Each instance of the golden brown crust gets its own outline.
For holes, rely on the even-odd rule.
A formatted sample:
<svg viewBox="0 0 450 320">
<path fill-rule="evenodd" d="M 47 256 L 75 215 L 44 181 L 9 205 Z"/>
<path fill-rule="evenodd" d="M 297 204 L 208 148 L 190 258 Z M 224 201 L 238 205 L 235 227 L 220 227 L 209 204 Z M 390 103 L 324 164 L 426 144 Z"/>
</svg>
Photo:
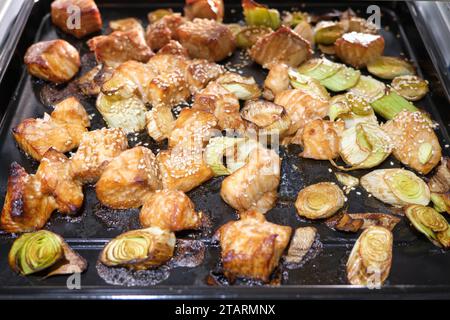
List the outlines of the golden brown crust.
<svg viewBox="0 0 450 320">
<path fill-rule="evenodd" d="M 134 148 L 124 151 L 107 165 L 96 184 L 96 194 L 101 203 L 109 207 L 116 209 L 124 209 L 137 208 L 142 206 L 146 197 L 153 191 L 161 188 L 162 184 L 160 180 L 160 176 L 158 164 L 155 156 L 150 149 L 143 147 L 134 147 Z"/>
<path fill-rule="evenodd" d="M 135 18 L 123 18 L 125 19 L 121 19 L 110 21 L 109 25 L 110 27 L 113 31 L 120 31 L 124 32 L 134 30 L 138 31 L 140 33 L 144 36 L 144 29 L 140 20 Z"/>
<path fill-rule="evenodd" d="M 177 144 L 186 145 L 192 143 L 197 143 L 199 147 L 204 146 L 209 140 L 214 131 L 217 127 L 218 122 L 215 116 L 211 113 L 199 110 L 186 108 L 181 111 L 178 118 L 175 122 L 169 137 L 169 148 L 175 147 Z"/>
<path fill-rule="evenodd" d="M 376 35 L 353 32 L 342 35 L 342 38 L 337 39 L 334 46 L 336 54 L 342 61 L 357 68 L 361 68 L 367 65 L 371 61 L 381 56 L 384 50 L 384 39 L 381 35 Z"/>
<path fill-rule="evenodd" d="M 36 160 L 40 161 L 46 151 L 52 148 L 60 152 L 64 153 L 78 147 L 82 135 L 87 131 L 86 127 L 90 125 L 88 116 L 84 108 L 75 97 L 69 97 L 56 105 L 54 110 L 51 115 L 45 114 L 43 119 L 26 119 L 13 129 L 13 136 L 21 149 Z"/>
<path fill-rule="evenodd" d="M 172 231 L 176 231 L 197 229 L 201 227 L 202 221 L 201 222 L 202 212 L 196 212 L 193 202 L 189 198 L 184 192 L 175 190 L 158 190 L 147 197 L 140 213 L 140 220 L 142 227 L 158 227 L 162 229 L 166 229 Z"/>
<path fill-rule="evenodd" d="M 166 45 L 172 40 L 177 40 L 177 35 L 176 30 L 179 26 L 183 24 L 185 20 L 178 12 L 174 14 L 166 15 L 159 20 L 154 23 L 150 24 L 147 28 L 145 37 L 148 45 L 152 50 L 156 51 L 162 48 Z"/>
<path fill-rule="evenodd" d="M 73 124 L 80 125 L 84 127 L 90 127 L 90 120 L 88 115 L 85 109 L 78 99 L 74 97 L 70 97 L 63 100 L 55 105 L 54 110 L 51 114 L 52 118 L 68 123 Z"/>
<path fill-rule="evenodd" d="M 67 42 L 63 40 L 58 39 L 56 40 L 44 41 L 36 43 L 29 47 L 25 55 L 24 61 L 30 74 L 41 79 L 57 83 L 63 83 L 69 81 L 78 73 L 80 66 L 80 58 L 77 49 Z"/>
<path fill-rule="evenodd" d="M 205 59 L 211 61 L 221 61 L 232 54 L 236 47 L 234 37 L 231 31 L 227 26 L 212 20 L 195 18 L 192 22 L 187 22 L 178 27 L 177 32 L 178 39 L 183 46 L 187 49 L 191 58 Z"/>
<path fill-rule="evenodd" d="M 147 45 L 141 33 L 137 29 L 124 32 L 120 31 L 116 31 L 108 35 L 97 36 L 89 40 L 88 43 L 90 50 L 94 52 L 97 61 L 111 67 L 116 67 L 122 63 L 131 60 L 142 62 L 147 62 L 154 54 L 150 48 Z"/>
<path fill-rule="evenodd" d="M 245 130 L 245 123 L 239 112 L 240 108 L 239 101 L 235 94 L 230 92 L 221 85 L 211 81 L 205 88 L 197 93 L 194 98 L 194 103 L 191 109 L 206 111 L 212 113 L 217 118 L 219 127 L 222 129 L 226 129 Z"/>
<path fill-rule="evenodd" d="M 393 154 L 399 161 L 422 174 L 427 174 L 440 162 L 442 155 L 442 150 L 436 135 L 429 119 L 423 114 L 419 112 L 402 111 L 391 120 L 387 122 L 383 125 L 383 129 L 387 132 L 392 139 L 394 145 Z M 419 155 L 422 144 L 428 144 L 431 148 L 431 154 L 425 163 L 422 163 Z"/>
<path fill-rule="evenodd" d="M 85 36 L 101 30 L 102 26 L 102 18 L 94 0 L 54 0 L 51 5 L 51 14 L 52 22 L 66 33 L 71 34 L 77 38 L 81 38 Z M 69 28 L 68 22 L 71 14 L 70 9 L 72 7 L 78 7 L 80 10 L 80 28 Z"/>
<path fill-rule="evenodd" d="M 224 5 L 223 0 L 186 0 L 184 10 L 185 15 L 188 20 L 192 20 L 195 18 L 201 18 L 210 19 L 218 21 L 222 21 L 224 14 Z"/>
<path fill-rule="evenodd" d="M 288 27 L 282 26 L 276 31 L 270 33 L 260 38 L 252 47 L 249 52 L 250 55 L 253 60 L 264 67 L 270 69 L 272 65 L 281 64 L 285 64 L 292 67 L 296 67 L 311 57 L 312 53 L 310 43 Z"/>
<path fill-rule="evenodd" d="M 250 211 L 243 214 L 241 219 L 237 221 L 231 221 L 221 227 L 217 232 L 220 241 L 221 253 L 225 275 L 230 279 L 237 277 L 245 277 L 268 282 L 270 275 L 276 267 L 282 254 L 289 242 L 292 230 L 290 227 L 278 225 L 266 221 L 264 216 L 260 213 L 256 211 Z"/>
<path fill-rule="evenodd" d="M 212 178 L 214 174 L 210 167 L 206 164 L 203 158 L 202 148 L 197 148 L 190 144 L 186 145 L 179 145 L 171 150 L 161 152 L 156 156 L 159 163 L 162 179 L 164 189 L 175 190 L 186 192 L 191 190 Z"/>
<path fill-rule="evenodd" d="M 284 107 L 291 120 L 291 125 L 286 135 L 293 135 L 297 133 L 297 137 L 301 137 L 304 126 L 309 122 L 316 119 L 323 119 L 328 113 L 329 105 L 328 101 L 323 100 L 319 97 L 313 96 L 300 89 L 291 89 L 280 92 L 275 98 L 274 102 Z"/>
<path fill-rule="evenodd" d="M 264 88 L 265 90 L 264 95 L 267 100 L 273 100 L 275 97 L 277 95 L 283 91 L 289 89 L 290 83 L 289 72 L 288 74 L 289 68 L 286 64 L 274 64 L 271 68 L 264 82 Z"/>
<path fill-rule="evenodd" d="M 303 152 L 298 156 L 319 160 L 325 160 L 334 159 L 339 156 L 339 139 L 340 135 L 344 129 L 345 125 L 343 121 L 334 122 L 320 119 L 316 119 L 306 124 L 302 134 L 302 138 Z"/>
<path fill-rule="evenodd" d="M 243 212 L 247 210 L 257 210 L 264 213 L 270 210 L 275 204 L 277 197 L 277 190 L 280 180 L 280 171 L 281 159 L 274 151 L 259 147 L 252 151 L 245 165 L 223 180 L 220 193 L 223 200 L 228 204 L 239 212 Z"/>
<path fill-rule="evenodd" d="M 225 73 L 225 68 L 218 64 L 208 61 L 204 59 L 195 59 L 189 63 L 186 74 L 187 80 L 191 94 L 195 94 L 200 90 L 206 87 L 209 82 L 217 79 L 221 75 Z"/>
<path fill-rule="evenodd" d="M 126 135 L 121 129 L 111 129 L 104 128 L 87 132 L 83 135 L 78 149 L 71 159 L 72 167 L 73 168 L 75 177 L 83 183 L 89 183 L 97 181 L 104 169 L 111 160 L 117 156 L 128 147 L 128 143 Z"/>
<path fill-rule="evenodd" d="M 44 226 L 57 206 L 54 199 L 42 193 L 40 180 L 36 176 L 28 175 L 24 169 L 14 161 L 11 166 L 5 201 L 2 211 L 0 221 L 1 229 L 9 233 L 29 232 L 37 230 Z"/>
<path fill-rule="evenodd" d="M 44 154 L 35 176 L 41 181 L 41 189 L 44 194 L 50 195 L 55 199 L 58 211 L 62 213 L 71 214 L 76 213 L 81 207 L 83 203 L 84 197 L 81 183 L 74 179 L 74 173 L 69 159 L 63 154 L 51 148 Z"/>
</svg>

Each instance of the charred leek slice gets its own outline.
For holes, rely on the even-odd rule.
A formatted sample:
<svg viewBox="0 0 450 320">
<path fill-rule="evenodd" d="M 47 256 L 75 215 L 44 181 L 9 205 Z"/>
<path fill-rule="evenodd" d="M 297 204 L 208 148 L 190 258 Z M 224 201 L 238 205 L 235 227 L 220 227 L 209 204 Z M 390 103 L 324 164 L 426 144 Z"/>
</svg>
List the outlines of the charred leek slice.
<svg viewBox="0 0 450 320">
<path fill-rule="evenodd" d="M 143 270 L 156 267 L 168 261 L 173 255 L 176 240 L 173 232 L 155 227 L 151 227 L 145 229 L 129 231 L 120 235 L 109 242 L 103 250 L 100 256 L 100 260 L 104 265 L 112 267 L 118 267 L 120 266 L 136 270 Z"/>
<path fill-rule="evenodd" d="M 299 215 L 311 219 L 321 219 L 330 217 L 343 207 L 345 201 L 345 197 L 341 189 L 336 184 L 328 182 L 324 182 L 308 186 L 300 191 L 296 201 L 295 206 Z"/>
<path fill-rule="evenodd" d="M 339 172 L 336 172 L 335 175 L 337 180 L 344 186 L 344 190 L 347 193 L 353 188 L 359 185 L 359 179 L 348 174 Z"/>
<path fill-rule="evenodd" d="M 319 81 L 332 76 L 338 72 L 343 66 L 342 64 L 336 63 L 329 60 L 325 58 L 314 58 L 316 59 L 311 59 L 306 62 L 300 66 L 297 70 L 302 74 L 306 75 Z"/>
<path fill-rule="evenodd" d="M 347 264 L 347 277 L 349 282 L 354 285 L 381 286 L 389 275 L 392 259 L 393 236 L 390 230 L 383 227 L 375 226 L 371 226 L 364 231 L 356 242 L 350 254 Z"/>
<path fill-rule="evenodd" d="M 267 27 L 255 26 L 248 26 L 242 28 L 237 32 L 236 37 L 236 43 L 238 47 L 243 49 L 247 49 L 251 47 L 256 43 L 259 38 L 271 32 L 272 31 L 271 29 Z"/>
<path fill-rule="evenodd" d="M 411 75 L 407 75 L 405 76 L 401 76 L 395 77 L 392 81 L 391 85 L 396 92 L 401 96 L 410 101 L 416 101 L 421 99 L 427 94 L 429 90 L 428 85 L 428 81 L 424 80 L 417 76 Z"/>
<path fill-rule="evenodd" d="M 391 91 L 386 95 L 373 101 L 372 101 L 371 105 L 377 114 L 378 114 L 387 120 L 393 119 L 398 113 L 404 110 L 415 112 L 420 110 L 414 106 L 414 105 L 399 95 L 395 91 Z"/>
<path fill-rule="evenodd" d="M 385 79 L 393 79 L 398 76 L 411 75 L 415 75 L 415 70 L 413 66 L 408 62 L 402 59 L 395 57 L 386 56 L 382 56 L 367 64 L 367 68 L 370 73 L 380 78 Z"/>
<path fill-rule="evenodd" d="M 36 232 L 23 234 L 15 241 L 9 253 L 8 259 L 10 267 L 15 271 L 23 275 L 28 275 L 46 270 L 50 271 L 47 276 L 59 274 L 65 274 L 84 271 L 87 266 L 86 261 L 73 251 L 59 235 L 46 230 L 41 230 Z"/>
<path fill-rule="evenodd" d="M 334 44 L 335 41 L 343 35 L 345 31 L 343 27 L 339 22 L 327 21 L 322 21 L 317 24 L 315 28 L 314 41 L 319 44 L 328 45 Z"/>
<path fill-rule="evenodd" d="M 405 213 L 408 218 L 412 224 L 417 230 L 426 235 L 429 240 L 434 244 L 438 246 L 449 247 L 448 239 L 448 232 L 449 226 L 447 221 L 445 218 L 432 208 L 419 205 L 411 205 L 406 208 Z M 443 241 L 439 240 L 442 239 Z"/>
<path fill-rule="evenodd" d="M 223 160 L 227 150 L 232 149 L 245 140 L 243 138 L 221 137 L 215 137 L 210 140 L 206 148 L 205 153 L 206 162 L 210 167 L 213 171 L 216 176 L 227 175 L 233 173 L 224 165 Z"/>
<path fill-rule="evenodd" d="M 432 192 L 431 195 L 431 200 L 434 206 L 434 209 L 439 212 L 445 212 L 450 213 L 450 193 L 441 194 Z"/>
<path fill-rule="evenodd" d="M 386 159 L 392 151 L 391 140 L 389 137 L 378 125 L 369 123 L 360 123 L 353 127 L 349 128 L 344 131 L 340 139 L 339 154 L 346 164 L 350 165 L 350 168 L 346 168 L 338 166 L 331 160 L 333 164 L 342 170 L 351 170 L 375 167 Z"/>
<path fill-rule="evenodd" d="M 358 81 L 356 85 L 348 91 L 354 94 L 362 97 L 370 103 L 384 96 L 386 88 L 385 84 L 369 76 L 360 76 Z"/>
<path fill-rule="evenodd" d="M 330 96 L 328 92 L 325 88 L 321 83 L 321 82 L 309 76 L 304 75 L 299 73 L 297 70 L 290 68 L 288 72 L 290 80 L 290 84 L 296 89 L 301 89 L 306 92 L 313 96 L 317 96 L 324 100 L 329 100 Z"/>
<path fill-rule="evenodd" d="M 409 204 L 414 204 L 427 205 L 430 201 L 430 192 L 426 183 L 412 172 L 404 169 L 378 169 L 380 170 L 375 170 L 364 176 L 360 180 L 362 187 L 378 199 L 388 204 L 399 207 L 402 207 Z"/>
<path fill-rule="evenodd" d="M 110 128 L 121 128 L 128 132 L 135 132 L 140 131 L 145 128 L 146 122 L 146 115 L 147 109 L 142 101 L 138 97 L 134 96 L 127 98 L 123 98 L 117 95 L 113 95 L 109 96 L 100 92 L 97 98 L 96 105 L 97 108 Z"/>
<path fill-rule="evenodd" d="M 206 147 L 205 154 L 205 161 L 211 168 L 216 176 L 227 175 L 231 174 L 235 171 L 244 166 L 249 155 L 256 147 L 260 146 L 258 142 L 252 139 L 229 137 L 216 137 L 211 139 Z M 225 165 L 223 161 L 225 157 L 226 163 Z"/>
<path fill-rule="evenodd" d="M 370 105 L 362 98 L 354 95 L 351 93 L 347 93 L 344 95 L 338 95 L 333 97 L 330 101 L 330 106 L 328 114 L 330 120 L 335 121 L 336 119 L 340 119 L 344 120 L 345 124 L 345 128 L 349 128 L 354 127 L 360 123 L 371 123 L 378 126 L 378 122 L 374 112 Z"/>
<path fill-rule="evenodd" d="M 252 0 L 243 0 L 242 3 L 245 20 L 247 25 L 252 26 L 263 26 L 268 27 L 275 30 L 281 26 L 281 20 L 279 11 L 275 9 L 271 9 Z"/>
<path fill-rule="evenodd" d="M 258 86 L 253 77 L 245 77 L 236 73 L 228 72 L 216 79 L 216 83 L 220 84 L 226 89 L 237 96 L 241 100 L 245 100 L 256 99 L 261 95 L 261 91 Z"/>
<path fill-rule="evenodd" d="M 335 74 L 330 77 L 324 79 L 319 82 L 330 90 L 336 92 L 347 90 L 355 86 L 358 82 L 361 74 L 359 70 L 356 70 L 352 68 L 345 66 Z"/>
</svg>

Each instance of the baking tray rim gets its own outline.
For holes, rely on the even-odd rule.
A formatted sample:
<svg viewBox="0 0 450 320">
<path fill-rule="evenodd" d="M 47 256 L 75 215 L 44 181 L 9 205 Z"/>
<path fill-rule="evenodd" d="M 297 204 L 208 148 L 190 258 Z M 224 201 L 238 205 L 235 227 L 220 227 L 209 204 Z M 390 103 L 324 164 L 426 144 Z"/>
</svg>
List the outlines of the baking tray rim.
<svg viewBox="0 0 450 320">
<path fill-rule="evenodd" d="M 118 287 L 105 284 L 104 286 L 86 286 L 79 290 L 62 289 L 54 286 L 27 287 L 21 286 L 10 286 L 0 287 L 0 299 L 87 299 L 111 299 L 115 300 L 126 299 L 165 299 L 169 300 L 178 299 L 255 299 L 299 299 L 303 298 L 316 299 L 349 299 L 353 298 L 364 299 L 407 299 L 426 295 L 427 298 L 450 298 L 450 285 L 436 286 L 431 287 L 426 285 L 386 285 L 380 290 L 370 290 L 364 287 L 349 285 L 285 285 L 278 287 L 265 286 L 261 287 L 236 286 L 232 287 L 211 287 L 160 285 L 152 287 Z M 11 105 L 14 101 L 10 101 L 4 114 L 0 121 L 0 131 L 14 111 Z M 14 98 L 24 85 L 24 81 L 27 76 L 27 72 L 24 68 L 12 97 Z M 100 4 L 99 7 L 109 7 L 124 6 L 124 3 Z M 42 26 L 49 14 L 43 16 L 40 26 L 36 31 L 35 37 L 39 36 Z M 396 15 L 391 8 L 382 8 L 387 12 Z M 401 25 L 398 25 L 400 32 L 408 39 Z M 414 50 L 407 48 L 412 57 L 415 61 Z M 76 242 L 80 239 L 67 239 Z"/>
</svg>

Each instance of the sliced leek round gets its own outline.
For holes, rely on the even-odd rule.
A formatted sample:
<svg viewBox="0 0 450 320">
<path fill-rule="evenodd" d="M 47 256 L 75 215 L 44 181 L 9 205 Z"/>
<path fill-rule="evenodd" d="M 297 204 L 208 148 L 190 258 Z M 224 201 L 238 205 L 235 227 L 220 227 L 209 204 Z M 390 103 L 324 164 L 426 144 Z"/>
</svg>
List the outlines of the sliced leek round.
<svg viewBox="0 0 450 320">
<path fill-rule="evenodd" d="M 228 149 L 236 147 L 240 143 L 244 141 L 244 138 L 221 137 L 216 137 L 211 139 L 206 147 L 205 152 L 205 159 L 207 164 L 213 171 L 216 176 L 227 175 L 233 173 L 223 164 L 223 159 Z"/>
<path fill-rule="evenodd" d="M 328 182 L 324 182 L 308 186 L 300 191 L 296 201 L 295 206 L 299 215 L 311 219 L 322 219 L 330 217 L 343 207 L 345 201 L 345 197 L 341 189 L 336 184 Z"/>
<path fill-rule="evenodd" d="M 58 261 L 63 258 L 63 250 L 61 237 L 47 230 L 41 230 L 37 232 L 24 234 L 14 242 L 8 256 L 9 263 L 12 269 L 24 275 L 32 274 L 46 269 L 53 265 Z"/>
<path fill-rule="evenodd" d="M 297 70 L 290 68 L 288 73 L 292 87 L 296 89 L 301 89 L 306 92 L 313 96 L 317 96 L 323 100 L 330 100 L 330 95 L 326 89 L 321 83 L 320 81 L 313 78 L 299 73 Z"/>
<path fill-rule="evenodd" d="M 388 135 L 376 124 L 368 123 L 358 123 L 356 126 L 348 128 L 342 133 L 339 146 L 339 154 L 346 164 L 352 166 L 348 168 L 336 166 L 342 170 L 351 170 L 376 167 L 388 157 L 392 150 L 392 142 Z"/>
<path fill-rule="evenodd" d="M 392 232 L 385 228 L 380 226 L 369 226 L 360 236 L 353 247 L 346 265 L 347 269 L 347 277 L 349 282 L 354 285 L 361 285 L 377 287 L 382 285 L 389 275 L 392 262 L 392 257 L 393 237 Z"/>
<path fill-rule="evenodd" d="M 413 172 L 405 170 L 398 170 L 394 171 L 389 171 L 383 176 L 386 182 L 390 189 L 396 197 L 405 203 L 413 203 L 425 205 L 429 203 L 431 196 L 428 187 L 425 182 L 416 176 Z"/>
<path fill-rule="evenodd" d="M 8 256 L 8 262 L 11 268 L 16 272 L 26 276 L 32 274 L 39 272 L 47 272 L 46 277 L 65 274 L 80 273 L 84 271 L 87 267 L 87 263 L 85 259 L 72 250 L 62 237 L 50 231 L 44 230 L 24 234 L 14 241 Z"/>
<path fill-rule="evenodd" d="M 428 93 L 429 89 L 428 85 L 428 81 L 424 80 L 417 76 L 413 75 L 407 75 L 395 77 L 392 81 L 391 85 L 394 90 L 401 96 L 406 99 L 410 101 L 416 101 L 421 99 Z"/>
<path fill-rule="evenodd" d="M 348 91 L 358 96 L 360 96 L 366 100 L 370 103 L 384 96 L 386 88 L 386 85 L 382 82 L 375 79 L 369 76 L 363 76 L 361 75 L 356 85 Z"/>
<path fill-rule="evenodd" d="M 400 58 L 396 57 L 385 56 L 381 56 L 367 64 L 367 68 L 370 73 L 380 78 L 385 79 L 394 79 L 395 77 L 407 75 L 414 75 L 415 71 L 414 67 L 408 62 Z"/>
<path fill-rule="evenodd" d="M 314 41 L 319 44 L 328 45 L 334 44 L 335 41 L 343 35 L 345 31 L 343 27 L 339 22 L 327 21 L 320 21 L 316 26 L 314 30 Z"/>
<path fill-rule="evenodd" d="M 411 204 L 427 205 L 430 201 L 431 195 L 428 187 L 426 183 L 412 172 L 404 169 L 378 169 L 367 174 L 360 179 L 360 183 L 364 189 L 378 199 L 388 204 L 399 207 Z"/>
<path fill-rule="evenodd" d="M 107 266 L 116 267 L 120 266 L 136 270 L 143 270 L 159 266 L 169 260 L 173 255 L 176 240 L 173 232 L 155 227 L 151 227 L 145 229 L 129 231 L 120 235 L 109 242 L 104 248 L 100 256 L 100 262 Z"/>
<path fill-rule="evenodd" d="M 338 92 L 342 91 L 347 90 L 355 86 L 358 82 L 361 74 L 359 70 L 356 70 L 352 68 L 345 66 L 333 75 L 320 81 L 320 83 L 328 89 L 334 92 Z"/>
<path fill-rule="evenodd" d="M 435 210 L 433 208 L 427 207 L 420 205 L 411 205 L 405 208 L 405 213 L 407 217 L 411 223 L 418 231 L 422 233 L 434 244 L 438 246 L 449 247 L 449 225 L 446 219 Z"/>
<path fill-rule="evenodd" d="M 336 63 L 329 60 L 325 58 L 314 58 L 316 59 L 311 59 L 306 62 L 300 66 L 297 70 L 302 74 L 306 75 L 319 81 L 324 79 L 330 77 L 338 72 L 343 66 L 342 64 Z"/>
</svg>

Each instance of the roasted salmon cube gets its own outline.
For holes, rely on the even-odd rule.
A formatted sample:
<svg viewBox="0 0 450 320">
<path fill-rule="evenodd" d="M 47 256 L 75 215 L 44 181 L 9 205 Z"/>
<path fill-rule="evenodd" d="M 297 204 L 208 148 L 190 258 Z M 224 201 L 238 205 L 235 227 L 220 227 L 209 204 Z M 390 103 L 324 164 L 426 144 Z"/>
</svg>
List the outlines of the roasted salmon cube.
<svg viewBox="0 0 450 320">
<path fill-rule="evenodd" d="M 35 159 L 40 161 L 46 151 L 52 148 L 60 152 L 64 153 L 78 147 L 82 135 L 87 131 L 86 127 L 90 125 L 88 116 L 84 108 L 76 98 L 70 97 L 57 104 L 51 115 L 45 114 L 42 119 L 26 119 L 13 129 L 13 135 L 20 148 L 26 153 Z"/>
<path fill-rule="evenodd" d="M 110 21 L 109 25 L 112 31 L 120 31 L 125 32 L 135 30 L 137 31 L 144 36 L 144 29 L 142 25 L 141 21 L 135 18 L 123 18 L 125 19 L 121 19 Z"/>
<path fill-rule="evenodd" d="M 31 45 L 26 52 L 24 61 L 30 74 L 44 80 L 57 83 L 63 83 L 69 81 L 78 73 L 80 66 L 80 58 L 77 49 L 67 42 L 59 39 L 57 40 L 44 41 Z"/>
<path fill-rule="evenodd" d="M 122 152 L 128 148 L 128 141 L 126 135 L 122 129 L 111 129 L 103 128 L 84 133 L 77 151 L 71 158 L 72 167 L 76 178 L 83 183 L 91 183 L 98 180 L 108 163 Z"/>
<path fill-rule="evenodd" d="M 177 144 L 186 145 L 194 141 L 201 146 L 207 143 L 218 127 L 217 126 L 218 122 L 216 118 L 212 113 L 200 110 L 186 108 L 181 111 L 172 128 L 168 143 L 170 148 L 176 146 Z"/>
<path fill-rule="evenodd" d="M 174 13 L 163 17 L 154 23 L 149 24 L 146 31 L 146 40 L 148 45 L 152 50 L 156 51 L 162 48 L 172 40 L 177 40 L 177 35 L 176 30 L 180 25 L 184 23 L 184 19 L 179 13 Z"/>
<path fill-rule="evenodd" d="M 282 26 L 276 31 L 270 33 L 258 39 L 258 40 L 251 48 L 249 52 L 250 55 L 253 60 L 265 68 L 270 69 L 272 65 L 283 64 L 293 67 L 297 67 L 312 56 L 312 52 L 310 43 L 288 27 Z"/>
<path fill-rule="evenodd" d="M 131 60 L 142 62 L 147 62 L 153 55 L 152 50 L 148 47 L 142 34 L 137 30 L 132 30 L 128 31 L 116 31 L 108 35 L 97 36 L 89 40 L 88 43 L 90 50 L 94 52 L 97 61 L 111 67 L 116 67 L 122 63 Z"/>
<path fill-rule="evenodd" d="M 191 190 L 212 178 L 214 174 L 210 167 L 206 163 L 203 158 L 202 146 L 186 145 L 181 144 L 172 149 L 160 152 L 157 156 L 160 168 L 163 185 L 163 189 L 176 190 L 187 192 Z"/>
<path fill-rule="evenodd" d="M 240 105 L 237 96 L 229 91 L 219 84 L 211 81 L 205 88 L 197 93 L 194 98 L 194 103 L 191 109 L 206 111 L 212 113 L 217 118 L 219 126 L 222 130 L 228 129 L 241 130 L 245 130 L 245 123 L 240 114 Z"/>
<path fill-rule="evenodd" d="M 177 30 L 178 39 L 182 45 L 186 48 L 191 58 L 205 59 L 211 61 L 220 61 L 230 56 L 236 48 L 234 36 L 229 28 L 223 24 L 212 20 L 196 18 L 192 21 L 187 22 L 179 26 Z"/>
<path fill-rule="evenodd" d="M 35 176 L 40 180 L 42 192 L 51 196 L 55 199 L 58 211 L 67 214 L 74 214 L 80 209 L 83 203 L 84 197 L 81 183 L 75 179 L 74 173 L 69 159 L 63 154 L 51 148 L 44 154 Z"/>
<path fill-rule="evenodd" d="M 184 12 L 187 19 L 192 20 L 195 18 L 201 18 L 210 19 L 218 21 L 222 21 L 224 14 L 224 4 L 223 0 L 186 0 L 184 8 Z"/>
<path fill-rule="evenodd" d="M 379 35 L 370 34 L 354 32 L 350 32 L 337 39 L 334 45 L 337 56 L 344 62 L 358 68 L 364 67 L 370 62 L 381 56 L 384 51 L 384 38 Z"/>
<path fill-rule="evenodd" d="M 87 35 L 100 31 L 102 27 L 102 17 L 94 0 L 54 0 L 51 5 L 51 17 L 53 23 L 65 32 L 78 38 L 82 38 Z M 79 13 L 79 19 L 77 16 Z"/>
<path fill-rule="evenodd" d="M 339 138 L 344 129 L 344 121 L 338 121 L 334 122 L 320 119 L 315 120 L 311 121 L 305 125 L 301 139 L 303 147 L 303 151 L 300 155 L 301 157 L 319 160 L 325 160 L 334 159 L 339 156 Z"/>
<path fill-rule="evenodd" d="M 191 94 L 194 94 L 205 87 L 211 81 L 215 80 L 221 75 L 225 73 L 225 68 L 222 66 L 213 62 L 210 62 L 204 59 L 196 59 L 189 63 L 189 67 L 187 69 L 187 80 Z"/>
<path fill-rule="evenodd" d="M 33 175 L 29 175 L 24 168 L 15 162 L 12 162 L 10 170 L 10 174 L 8 180 L 7 191 L 4 204 L 1 215 L 0 222 L 1 229 L 9 233 L 14 233 L 31 232 L 42 228 L 46 223 L 57 206 L 55 199 L 42 192 L 42 186 L 39 178 Z"/>
<path fill-rule="evenodd" d="M 158 191 L 151 193 L 146 199 L 140 213 L 140 220 L 142 227 L 157 227 L 175 232 L 176 231 L 197 229 L 201 227 L 202 223 L 202 212 L 196 212 L 194 204 L 184 192 L 176 190 L 158 190 Z"/>
<path fill-rule="evenodd" d="M 160 178 L 159 167 L 155 156 L 150 149 L 143 147 L 135 147 L 125 151 L 111 161 L 105 168 L 102 174 L 96 184 L 96 194 L 101 203 L 111 208 L 118 209 L 124 209 L 137 208 L 143 205 L 144 199 L 154 191 L 163 187 Z"/>
<path fill-rule="evenodd" d="M 289 242 L 292 231 L 291 227 L 279 225 L 266 221 L 264 215 L 256 211 L 249 211 L 242 214 L 241 219 L 237 221 L 231 221 L 220 227 L 217 233 L 221 249 L 221 256 L 225 275 L 228 279 L 233 280 L 237 277 L 241 277 L 268 282 L 271 274 L 278 265 L 282 255 Z"/>
</svg>

